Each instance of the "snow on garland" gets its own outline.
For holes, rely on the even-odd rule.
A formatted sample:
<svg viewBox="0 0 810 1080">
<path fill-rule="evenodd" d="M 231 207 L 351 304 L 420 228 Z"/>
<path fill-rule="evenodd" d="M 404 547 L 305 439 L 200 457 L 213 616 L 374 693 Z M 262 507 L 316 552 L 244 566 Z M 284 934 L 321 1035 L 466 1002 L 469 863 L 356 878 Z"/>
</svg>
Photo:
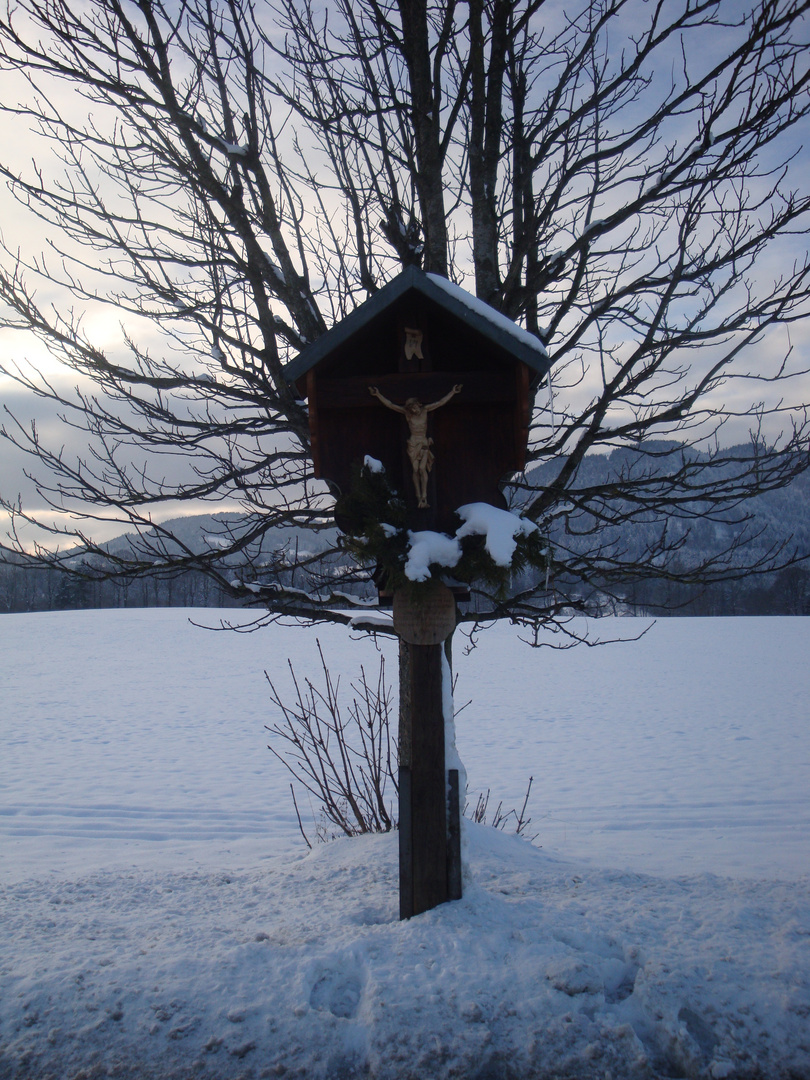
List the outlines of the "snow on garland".
<svg viewBox="0 0 810 1080">
<path fill-rule="evenodd" d="M 455 568 L 461 561 L 463 554 L 460 542 L 454 537 L 433 531 L 407 532 L 408 541 L 407 556 L 403 569 L 407 579 L 412 582 L 424 582 L 431 578 L 431 566 L 449 569 Z"/>
<path fill-rule="evenodd" d="M 457 580 L 469 583 L 480 581 L 500 591 L 505 590 L 512 576 L 529 565 L 547 571 L 550 558 L 549 546 L 535 523 L 486 503 L 469 503 L 455 511 L 462 523 L 453 536 L 429 530 L 415 532 L 407 528 L 407 514 L 404 502 L 391 488 L 381 462 L 367 456 L 362 465 L 355 470 L 351 491 L 337 502 L 335 515 L 343 536 L 343 546 L 362 562 L 378 566 L 389 589 L 415 588 L 450 569 Z"/>
<path fill-rule="evenodd" d="M 497 565 L 503 567 L 510 567 L 515 554 L 519 537 L 529 537 L 538 531 L 536 524 L 524 518 L 486 503 L 472 503 L 459 508 L 456 512 L 465 524 L 456 533 L 456 537 L 460 540 L 466 536 L 481 535 L 485 537 L 485 548 Z"/>
</svg>

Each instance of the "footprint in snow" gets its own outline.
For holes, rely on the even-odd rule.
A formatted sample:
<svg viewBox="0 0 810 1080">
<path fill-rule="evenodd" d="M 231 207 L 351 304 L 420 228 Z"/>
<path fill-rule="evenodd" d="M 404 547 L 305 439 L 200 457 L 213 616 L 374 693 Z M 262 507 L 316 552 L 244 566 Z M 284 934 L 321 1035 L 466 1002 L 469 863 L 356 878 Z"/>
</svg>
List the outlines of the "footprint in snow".
<svg viewBox="0 0 810 1080">
<path fill-rule="evenodd" d="M 603 990 L 606 1004 L 619 1004 L 634 993 L 636 981 L 639 972 L 638 949 L 625 949 L 616 941 L 587 933 L 563 932 L 555 935 L 556 939 L 573 950 L 574 956 L 559 958 L 551 964 L 547 976 L 555 987 L 572 996 L 582 993 L 597 993 Z"/>
<path fill-rule="evenodd" d="M 327 1011 L 340 1018 L 351 1019 L 357 1014 L 361 996 L 361 982 L 356 972 L 343 970 L 328 969 L 321 974 L 312 987 L 309 998 L 310 1008 L 319 1011 Z"/>
<path fill-rule="evenodd" d="M 638 970 L 637 965 L 612 958 L 588 962 L 578 957 L 559 957 L 547 966 L 546 977 L 554 988 L 572 997 L 582 994 L 596 994 L 603 993 L 607 1004 L 617 1004 L 625 1000 L 633 994 Z"/>
<path fill-rule="evenodd" d="M 582 994 L 595 994 L 603 991 L 604 985 L 601 975 L 596 967 L 581 960 L 569 957 L 561 957 L 554 960 L 547 966 L 546 977 L 554 988 L 572 997 Z"/>
</svg>

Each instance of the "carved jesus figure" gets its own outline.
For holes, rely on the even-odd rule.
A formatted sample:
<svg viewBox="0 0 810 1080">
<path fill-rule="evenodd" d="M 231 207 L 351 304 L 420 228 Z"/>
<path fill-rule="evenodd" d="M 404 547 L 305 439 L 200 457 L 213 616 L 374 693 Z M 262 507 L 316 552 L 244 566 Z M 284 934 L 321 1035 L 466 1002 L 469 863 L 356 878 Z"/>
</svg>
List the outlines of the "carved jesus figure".
<svg viewBox="0 0 810 1080">
<path fill-rule="evenodd" d="M 407 399 L 404 406 L 396 405 L 384 396 L 377 387 L 369 386 L 369 392 L 388 408 L 405 416 L 410 434 L 407 443 L 407 451 L 413 470 L 413 481 L 417 496 L 419 508 L 428 508 L 427 493 L 428 476 L 435 459 L 431 447 L 434 440 L 427 435 L 428 414 L 443 406 L 462 390 L 462 384 L 456 384 L 443 398 L 424 406 L 415 396 Z"/>
</svg>

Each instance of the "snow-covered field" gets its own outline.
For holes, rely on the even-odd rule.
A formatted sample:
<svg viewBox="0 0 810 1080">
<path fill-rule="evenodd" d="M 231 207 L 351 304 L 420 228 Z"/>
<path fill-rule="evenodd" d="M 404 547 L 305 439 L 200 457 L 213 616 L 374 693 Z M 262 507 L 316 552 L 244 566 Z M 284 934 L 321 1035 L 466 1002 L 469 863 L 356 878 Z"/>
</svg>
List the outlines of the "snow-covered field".
<svg viewBox="0 0 810 1080">
<path fill-rule="evenodd" d="M 531 774 L 534 845 L 481 826 L 468 826 L 465 898 L 402 924 L 397 919 L 396 837 L 341 841 L 307 852 L 298 832 L 285 772 L 267 750 L 264 724 L 273 721 L 263 670 L 283 687 L 288 656 L 300 674 L 317 676 L 316 636 L 344 684 L 377 665 L 375 645 L 338 629 L 271 628 L 251 635 L 209 632 L 189 624 L 189 616 L 216 626 L 218 612 L 151 610 L 1 616 L 0 638 L 0 1078 L 278 1077 L 601 1077 L 810 1077 L 810 619 L 661 620 L 639 642 L 559 653 L 529 649 L 508 626 L 493 628 L 469 656 L 456 641 L 457 703 L 457 735 L 472 794 L 491 787 L 491 803 L 519 804 Z M 596 637 L 633 636 L 647 624 L 625 618 L 591 624 Z M 395 646 L 384 640 L 390 678 L 395 682 Z"/>
</svg>

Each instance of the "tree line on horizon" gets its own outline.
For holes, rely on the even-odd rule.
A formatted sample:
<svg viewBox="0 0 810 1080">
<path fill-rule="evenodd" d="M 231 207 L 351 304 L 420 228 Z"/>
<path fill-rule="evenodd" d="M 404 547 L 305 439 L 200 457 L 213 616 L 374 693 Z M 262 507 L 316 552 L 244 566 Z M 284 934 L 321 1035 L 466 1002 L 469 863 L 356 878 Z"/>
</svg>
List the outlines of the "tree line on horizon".
<svg viewBox="0 0 810 1080">
<path fill-rule="evenodd" d="M 744 513 L 697 516 L 687 524 L 675 520 L 667 543 L 680 545 L 680 567 L 671 581 L 639 576 L 617 586 L 597 579 L 579 583 L 583 605 L 594 614 L 645 615 L 810 615 L 810 559 L 770 573 L 730 575 L 713 582 L 688 581 L 690 567 L 703 565 L 731 547 L 744 530 L 750 535 L 745 548 L 755 547 L 763 556 L 774 547 L 789 541 L 800 552 L 810 553 L 810 476 L 803 474 L 786 487 L 760 495 L 746 505 Z M 157 565 L 152 574 L 112 580 L 101 574 L 67 574 L 50 566 L 31 567 L 6 554 L 0 561 L 0 612 L 143 607 L 241 607 L 262 602 L 268 587 L 294 588 L 301 583 L 296 564 L 306 559 L 319 568 L 319 577 L 343 578 L 352 569 L 352 562 L 342 550 L 337 528 L 325 528 L 319 535 L 319 542 L 304 549 L 306 532 L 287 530 L 269 538 L 262 551 L 249 551 L 239 558 L 223 553 L 218 580 L 209 573 Z M 227 545 L 227 537 L 240 520 L 238 514 L 194 515 L 166 524 L 188 549 L 202 551 Z M 609 532 L 595 522 L 601 545 L 619 547 L 628 559 L 653 558 L 657 524 L 653 518 L 648 524 L 640 520 Z M 627 465 L 628 451 L 619 451 L 590 460 L 581 481 L 604 486 Z M 574 534 L 562 523 L 549 537 L 553 550 L 568 548 L 560 567 L 570 561 L 570 552 L 588 547 L 593 533 L 586 523 Z M 378 596 L 370 566 L 364 579 L 344 584 L 345 592 L 358 606 L 375 604 Z M 120 557 L 132 541 L 125 535 L 107 543 L 106 550 Z M 660 469 L 670 455 L 684 452 L 677 444 L 658 444 Z M 551 463 L 531 479 L 533 484 L 547 483 L 559 465 Z M 539 585 L 537 572 L 529 569 L 515 587 L 528 588 Z M 247 587 L 248 598 L 234 596 L 234 581 Z M 565 569 L 555 570 L 552 558 L 551 587 Z M 570 579 L 562 583 L 566 595 L 578 585 Z"/>
</svg>

